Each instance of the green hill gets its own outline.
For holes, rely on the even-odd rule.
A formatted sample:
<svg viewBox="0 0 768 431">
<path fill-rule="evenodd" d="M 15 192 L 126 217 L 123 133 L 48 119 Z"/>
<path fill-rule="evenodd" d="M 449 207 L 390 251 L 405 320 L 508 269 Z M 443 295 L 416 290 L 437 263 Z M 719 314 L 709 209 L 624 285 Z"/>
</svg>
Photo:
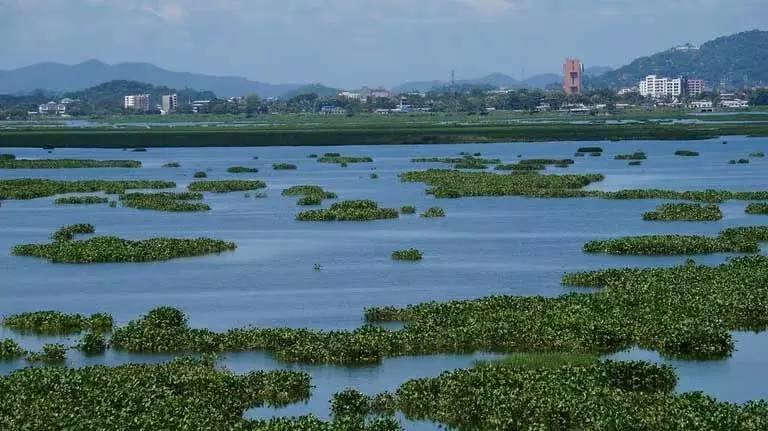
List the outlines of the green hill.
<svg viewBox="0 0 768 431">
<path fill-rule="evenodd" d="M 625 87 L 637 85 L 638 81 L 651 74 L 670 77 L 686 76 L 704 79 L 709 86 L 718 85 L 723 79 L 730 85 L 736 87 L 763 85 L 768 84 L 768 31 L 753 30 L 719 38 L 705 43 L 697 49 L 672 49 L 649 56 L 636 59 L 627 65 L 591 79 L 591 85 L 596 88 L 607 87 Z"/>
</svg>

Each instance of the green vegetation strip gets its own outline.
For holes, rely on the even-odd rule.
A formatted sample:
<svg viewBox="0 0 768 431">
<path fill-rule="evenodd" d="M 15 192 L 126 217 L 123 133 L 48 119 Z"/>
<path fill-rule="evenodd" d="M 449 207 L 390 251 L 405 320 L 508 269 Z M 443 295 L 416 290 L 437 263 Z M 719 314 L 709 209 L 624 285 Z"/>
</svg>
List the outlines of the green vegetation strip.
<svg viewBox="0 0 768 431">
<path fill-rule="evenodd" d="M 768 214 L 768 203 L 752 203 L 754 204 L 749 204 L 746 208 L 746 213 L 751 214 Z"/>
<path fill-rule="evenodd" d="M 199 172 L 195 172 L 193 175 L 194 178 L 207 178 L 208 176 L 206 172 L 202 171 L 197 171 Z"/>
<path fill-rule="evenodd" d="M 260 371 L 239 375 L 216 368 L 212 360 L 181 359 L 169 363 L 150 365 L 127 365 L 111 368 L 100 366 L 80 368 L 45 367 L 28 368 L 0 377 L 0 429 L 15 430 L 27 429 L 128 430 L 214 430 L 251 429 L 242 417 L 247 409 L 265 405 L 277 407 L 306 400 L 310 397 L 310 377 L 305 373 L 290 371 Z"/>
<path fill-rule="evenodd" d="M 375 201 L 367 200 L 348 200 L 332 204 L 330 208 L 305 211 L 297 214 L 297 220 L 302 221 L 367 221 L 398 218 L 400 213 L 395 209 L 383 208 L 379 208 Z"/>
<path fill-rule="evenodd" d="M 75 224 L 71 225 L 64 226 L 52 234 L 51 239 L 58 242 L 65 241 L 70 241 L 74 239 L 75 235 L 82 234 L 91 234 L 95 232 L 95 227 L 91 224 Z"/>
<path fill-rule="evenodd" d="M 432 207 L 428 209 L 422 214 L 422 217 L 429 218 L 438 218 L 445 217 L 445 212 L 442 208 L 436 207 Z"/>
<path fill-rule="evenodd" d="M 191 200 L 203 200 L 203 193 L 191 192 L 174 193 L 172 192 L 162 192 L 160 193 L 128 193 L 120 196 L 123 206 L 131 208 L 149 210 L 172 212 L 199 212 L 208 211 L 212 208 L 206 204 L 195 202 L 187 202 Z"/>
<path fill-rule="evenodd" d="M 95 180 L 73 181 L 62 181 L 42 179 L 10 179 L 8 180 L 0 180 L 0 200 L 8 199 L 25 200 L 53 196 L 59 194 L 104 192 L 110 194 L 119 194 L 131 189 L 163 189 L 177 187 L 174 182 L 154 180 Z"/>
<path fill-rule="evenodd" d="M 67 314 L 55 311 L 49 310 L 48 311 L 28 312 L 6 316 L 2 321 L 2 326 L 18 332 L 43 335 L 58 334 L 75 334 L 90 330 L 97 332 L 106 332 L 111 330 L 113 326 L 113 319 L 110 315 L 103 313 L 92 314 L 90 317 L 79 314 Z"/>
<path fill-rule="evenodd" d="M 718 206 L 712 204 L 706 205 L 702 205 L 694 203 L 671 203 L 657 206 L 656 211 L 646 212 L 643 216 L 643 220 L 650 221 L 714 221 L 721 220 L 723 216 L 722 212 Z"/>
<path fill-rule="evenodd" d="M 229 173 L 258 173 L 258 169 L 256 168 L 247 167 L 239 166 L 234 166 L 227 169 L 228 174 Z"/>
<path fill-rule="evenodd" d="M 322 186 L 312 185 L 296 185 L 282 191 L 282 196 L 301 196 L 296 205 L 309 206 L 320 205 L 324 199 L 336 199 L 337 197 L 336 193 L 323 190 Z"/>
<path fill-rule="evenodd" d="M 0 361 L 8 361 L 17 359 L 24 356 L 24 350 L 19 346 L 17 342 L 11 339 L 4 339 L 0 341 Z"/>
<path fill-rule="evenodd" d="M 273 165 L 273 170 L 295 170 L 297 169 L 297 165 L 288 163 L 276 163 L 274 164 Z"/>
<path fill-rule="evenodd" d="M 416 213 L 416 209 L 414 206 L 410 205 L 406 205 L 401 208 L 401 213 L 404 214 L 414 214 Z"/>
<path fill-rule="evenodd" d="M 350 163 L 369 163 L 373 162 L 373 158 L 366 156 L 357 157 L 347 156 L 343 156 L 338 153 L 327 153 L 316 160 L 320 163 L 333 163 L 342 165 Z"/>
<path fill-rule="evenodd" d="M 106 197 L 94 196 L 74 196 L 70 197 L 65 197 L 59 198 L 55 200 L 55 204 L 59 205 L 76 204 L 88 205 L 93 204 L 102 204 L 106 203 L 110 200 Z"/>
<path fill-rule="evenodd" d="M 86 240 L 79 241 L 73 240 L 70 226 L 54 234 L 54 242 L 45 244 L 24 244 L 15 246 L 12 251 L 13 255 L 43 258 L 55 263 L 68 263 L 77 264 L 163 261 L 177 258 L 199 256 L 236 250 L 236 244 L 229 242 L 205 238 L 189 239 L 163 238 L 154 238 L 145 240 L 133 241 L 111 236 L 94 237 Z M 93 227 L 89 225 L 80 226 L 90 226 L 89 234 L 93 232 Z"/>
<path fill-rule="evenodd" d="M 410 248 L 412 249 L 400 250 L 394 251 L 391 256 L 393 260 L 416 261 L 422 260 L 423 256 L 423 252 L 414 248 Z"/>
<path fill-rule="evenodd" d="M 644 152 L 633 152 L 635 153 L 625 154 L 620 154 L 614 157 L 615 160 L 644 160 L 648 158 Z"/>
<path fill-rule="evenodd" d="M 733 404 L 719 401 L 702 393 L 674 393 L 678 378 L 670 366 L 636 362 L 605 362 L 566 364 L 556 367 L 531 368 L 514 363 L 502 363 L 446 372 L 437 377 L 412 380 L 405 383 L 393 394 L 384 393 L 374 397 L 365 397 L 369 403 L 356 403 L 369 408 L 369 412 L 400 410 L 408 419 L 439 422 L 450 429 L 494 431 L 509 430 L 687 430 L 697 429 L 717 431 L 742 430 L 755 431 L 768 428 L 768 402 Z"/>
<path fill-rule="evenodd" d="M 206 192 L 223 193 L 239 191 L 257 190 L 262 188 L 266 188 L 266 184 L 264 182 L 255 180 L 208 180 L 206 181 L 196 181 L 189 184 L 188 189 L 189 191 L 198 192 Z"/>
<path fill-rule="evenodd" d="M 674 153 L 674 155 L 679 156 L 693 157 L 701 155 L 700 154 L 700 153 L 695 151 L 685 150 L 679 150 Z"/>
<path fill-rule="evenodd" d="M 0 159 L 0 169 L 60 169 L 83 168 L 141 168 L 141 162 L 129 160 L 106 160 L 102 161 L 98 160 L 73 159 Z"/>
<path fill-rule="evenodd" d="M 590 241 L 584 245 L 584 251 L 590 253 L 602 253 L 620 255 L 676 255 L 722 253 L 756 253 L 760 251 L 758 242 L 768 241 L 768 226 L 750 226 L 746 227 L 729 228 L 723 231 L 716 237 L 692 235 L 655 235 L 623 237 L 615 239 Z"/>
</svg>

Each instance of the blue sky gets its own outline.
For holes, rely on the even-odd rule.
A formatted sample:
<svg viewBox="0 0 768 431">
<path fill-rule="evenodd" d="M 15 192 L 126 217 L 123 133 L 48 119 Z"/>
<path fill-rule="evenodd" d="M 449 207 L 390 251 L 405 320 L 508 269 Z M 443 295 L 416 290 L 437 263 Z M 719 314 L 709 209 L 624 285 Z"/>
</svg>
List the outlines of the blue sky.
<svg viewBox="0 0 768 431">
<path fill-rule="evenodd" d="M 172 70 L 242 76 L 271 83 L 290 82 L 318 82 L 350 89 L 363 85 L 393 86 L 409 80 L 447 79 L 450 69 L 456 68 L 457 78 L 471 78 L 498 71 L 519 78 L 524 67 L 526 77 L 538 73 L 558 73 L 565 56 L 580 57 L 587 66 L 619 66 L 639 57 L 687 42 L 700 43 L 718 36 L 756 28 L 768 30 L 768 0 L 308 0 L 0 0 L 0 70 L 46 61 L 74 63 L 93 58 L 108 62 L 146 61 Z"/>
</svg>

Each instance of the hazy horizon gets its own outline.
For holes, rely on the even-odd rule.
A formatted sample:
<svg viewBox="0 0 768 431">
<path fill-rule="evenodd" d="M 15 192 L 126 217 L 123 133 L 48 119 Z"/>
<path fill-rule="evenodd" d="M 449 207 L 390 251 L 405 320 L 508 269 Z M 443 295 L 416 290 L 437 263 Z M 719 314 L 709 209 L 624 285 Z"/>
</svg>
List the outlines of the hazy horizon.
<svg viewBox="0 0 768 431">
<path fill-rule="evenodd" d="M 74 64 L 94 58 L 109 64 L 124 62 L 144 62 L 175 71 L 244 77 L 268 83 L 318 83 L 343 88 L 382 85 L 389 88 L 408 81 L 447 80 L 451 69 L 455 69 L 457 79 L 470 79 L 497 72 L 520 79 L 524 68 L 526 77 L 544 73 L 559 73 L 564 57 L 579 57 L 587 67 L 596 66 L 618 67 L 640 57 L 688 42 L 698 44 L 725 35 L 768 26 L 768 0 L 743 0 L 737 3 L 723 0 L 650 0 L 643 2 L 624 0 L 422 0 L 416 3 L 404 0 L 370 0 L 365 4 L 351 0 L 219 0 L 215 2 L 191 0 L 0 0 L 0 69 L 12 69 L 46 61 Z"/>
</svg>

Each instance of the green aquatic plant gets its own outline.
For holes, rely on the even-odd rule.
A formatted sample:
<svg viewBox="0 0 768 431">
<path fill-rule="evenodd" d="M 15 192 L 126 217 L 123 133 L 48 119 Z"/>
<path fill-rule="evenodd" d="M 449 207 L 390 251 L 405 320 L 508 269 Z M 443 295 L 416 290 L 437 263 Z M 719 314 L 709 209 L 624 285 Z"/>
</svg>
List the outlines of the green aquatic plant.
<svg viewBox="0 0 768 431">
<path fill-rule="evenodd" d="M 279 407 L 307 400 L 311 390 L 309 374 L 293 371 L 256 371 L 240 375 L 217 368 L 213 361 L 206 359 L 180 359 L 172 362 L 159 364 L 133 364 L 114 367 L 94 366 L 79 368 L 51 367 L 32 367 L 12 372 L 0 378 L 0 429 L 16 430 L 136 430 L 253 430 L 243 416 L 247 409 L 263 406 Z"/>
<path fill-rule="evenodd" d="M 98 355 L 104 353 L 107 348 L 107 344 L 106 339 L 103 333 L 95 332 L 88 332 L 80 339 L 76 347 L 80 351 L 88 355 Z"/>
<path fill-rule="evenodd" d="M 737 161 L 738 164 L 748 164 L 751 162 L 747 159 L 743 159 L 743 158 Z"/>
<path fill-rule="evenodd" d="M 423 259 L 423 252 L 414 248 L 410 248 L 412 249 L 400 250 L 394 251 L 391 256 L 393 260 L 417 261 Z"/>
<path fill-rule="evenodd" d="M 201 181 L 196 181 L 189 184 L 188 191 L 199 192 L 228 193 L 228 192 L 245 191 L 256 190 L 266 188 L 266 184 L 264 182 L 255 180 L 205 180 Z"/>
<path fill-rule="evenodd" d="M 187 239 L 165 238 L 165 237 L 134 241 L 111 236 L 95 237 L 80 241 L 73 240 L 71 236 L 67 239 L 55 239 L 53 243 L 41 244 L 24 244 L 15 246 L 12 251 L 12 255 L 44 258 L 55 263 L 66 263 L 79 264 L 163 261 L 178 258 L 199 256 L 236 250 L 236 244 L 229 242 L 205 238 Z M 61 238 L 67 238 L 63 233 Z"/>
<path fill-rule="evenodd" d="M 768 214 L 768 203 L 752 203 L 747 206 L 745 212 L 749 214 Z"/>
<path fill-rule="evenodd" d="M 208 211 L 212 208 L 206 204 L 198 202 L 188 202 L 190 201 L 203 199 L 202 193 L 196 192 L 183 192 L 179 193 L 167 192 L 159 193 L 127 193 L 120 196 L 120 199 L 124 207 L 146 210 L 150 210 L 170 212 L 197 212 Z"/>
<path fill-rule="evenodd" d="M 10 180 L 0 180 L 0 200 L 9 199 L 25 200 L 53 196 L 59 194 L 104 192 L 110 194 L 119 194 L 131 189 L 163 189 L 176 187 L 175 182 L 152 180 L 95 180 L 73 181 L 62 181 L 42 179 L 12 179 Z"/>
<path fill-rule="evenodd" d="M 318 155 L 313 153 L 311 154 L 310 154 L 306 157 L 311 158 L 318 158 Z"/>
<path fill-rule="evenodd" d="M 29 362 L 41 362 L 49 364 L 62 363 L 66 361 L 66 347 L 62 344 L 44 344 L 42 352 L 26 352 L 25 360 Z"/>
<path fill-rule="evenodd" d="M 378 179 L 379 177 L 378 173 L 374 173 L 376 172 L 372 173 L 371 172 L 370 177 L 372 179 Z"/>
<path fill-rule="evenodd" d="M 414 214 L 416 213 L 416 209 L 414 206 L 410 205 L 406 205 L 401 208 L 401 213 L 404 214 Z"/>
<path fill-rule="evenodd" d="M 334 193 L 325 191 L 321 186 L 311 185 L 299 185 L 290 187 L 282 191 L 282 196 L 302 196 L 297 202 L 297 205 L 320 205 L 324 199 L 336 199 L 337 195 Z"/>
<path fill-rule="evenodd" d="M 631 166 L 638 166 L 642 165 L 642 161 L 638 161 L 640 160 L 636 161 L 632 161 L 628 162 L 628 165 Z"/>
<path fill-rule="evenodd" d="M 227 172 L 236 174 L 241 173 L 258 173 L 258 169 L 257 168 L 238 166 L 232 166 L 227 169 Z"/>
<path fill-rule="evenodd" d="M 749 157 L 757 158 L 761 158 L 765 157 L 765 153 L 763 152 L 754 152 L 749 154 Z"/>
<path fill-rule="evenodd" d="M 477 366 L 492 366 L 501 365 L 518 368 L 535 370 L 542 369 L 554 369 L 566 366 L 587 366 L 599 363 L 599 356 L 592 354 L 562 352 L 539 352 L 537 353 L 517 353 L 511 354 L 501 359 L 489 361 L 480 361 L 475 364 Z"/>
<path fill-rule="evenodd" d="M 584 157 L 585 155 L 585 153 L 581 152 L 576 152 L 574 155 L 574 157 Z"/>
<path fill-rule="evenodd" d="M 464 154 L 463 157 L 426 157 L 412 158 L 411 163 L 436 163 L 455 164 L 482 165 L 500 164 L 502 159 L 488 159 L 476 157 L 468 154 Z"/>
<path fill-rule="evenodd" d="M 194 178 L 207 178 L 208 176 L 206 172 L 202 171 L 197 171 L 199 172 L 195 172 L 193 175 Z"/>
<path fill-rule="evenodd" d="M 699 152 L 687 150 L 679 150 L 674 153 L 674 155 L 679 156 L 687 156 L 685 157 L 699 156 L 700 154 Z"/>
<path fill-rule="evenodd" d="M 80 204 L 82 205 L 101 204 L 106 203 L 110 200 L 106 197 L 94 196 L 71 196 L 69 197 L 65 197 L 59 198 L 55 200 L 55 204 L 60 205 Z"/>
<path fill-rule="evenodd" d="M 366 156 L 356 157 L 346 156 L 342 156 L 337 153 L 326 153 L 324 156 L 317 159 L 318 163 L 333 163 L 337 164 L 344 165 L 351 163 L 369 163 L 373 162 L 373 158 Z"/>
<path fill-rule="evenodd" d="M 181 166 L 181 164 L 177 162 L 171 162 L 163 165 L 161 166 L 164 168 L 180 168 Z"/>
<path fill-rule="evenodd" d="M 327 157 L 331 158 L 336 157 L 341 157 L 341 154 L 336 152 L 326 152 L 328 153 L 324 153 L 323 157 Z"/>
<path fill-rule="evenodd" d="M 718 206 L 713 204 L 704 205 L 693 203 L 671 203 L 659 205 L 655 211 L 647 212 L 643 214 L 643 220 L 650 221 L 714 221 L 721 220 L 723 216 L 722 212 Z"/>
<path fill-rule="evenodd" d="M 75 235 L 82 234 L 91 234 L 95 232 L 95 227 L 91 224 L 74 224 L 72 225 L 64 226 L 56 231 L 50 238 L 57 242 L 62 241 L 70 241 L 74 239 Z"/>
<path fill-rule="evenodd" d="M 429 218 L 434 218 L 445 217 L 445 212 L 442 208 L 436 207 L 432 207 L 428 209 L 422 214 L 422 217 Z"/>
<path fill-rule="evenodd" d="M 500 171 L 513 171 L 526 172 L 540 171 L 545 169 L 547 165 L 539 164 L 526 164 L 517 163 L 513 164 L 502 164 L 496 165 L 494 169 Z"/>
<path fill-rule="evenodd" d="M 28 312 L 8 316 L 3 319 L 2 326 L 18 332 L 42 335 L 73 334 L 80 333 L 87 330 L 98 332 L 107 332 L 111 330 L 114 324 L 111 316 L 107 314 L 101 313 L 94 314 L 89 317 L 79 314 L 67 314 L 51 310 L 46 311 Z"/>
<path fill-rule="evenodd" d="M 602 156 L 602 152 L 593 152 L 589 154 L 591 155 L 589 156 L 594 157 L 600 157 Z"/>
<path fill-rule="evenodd" d="M 130 160 L 102 160 L 72 159 L 8 159 L 4 160 L 0 159 L 0 169 L 64 169 L 87 168 L 141 168 L 141 162 Z"/>
<path fill-rule="evenodd" d="M 288 163 L 277 163 L 273 164 L 273 169 L 276 170 L 295 170 L 297 169 L 297 165 Z"/>
<path fill-rule="evenodd" d="M 397 210 L 386 208 L 379 208 L 375 201 L 367 200 L 348 200 L 332 204 L 330 208 L 305 211 L 297 214 L 297 220 L 302 221 L 367 221 L 398 218 L 399 214 Z"/>
<path fill-rule="evenodd" d="M 303 196 L 297 200 L 297 205 L 308 206 L 321 205 L 323 199 L 321 195 L 307 195 Z"/>
<path fill-rule="evenodd" d="M 24 351 L 18 344 L 15 340 L 9 339 L 0 340 L 0 361 L 5 361 L 14 360 L 20 358 L 24 355 Z"/>
<path fill-rule="evenodd" d="M 623 237 L 614 239 L 590 241 L 584 245 L 584 251 L 590 253 L 601 253 L 623 255 L 674 255 L 697 254 L 726 253 L 756 253 L 760 251 L 757 241 L 766 241 L 768 227 L 761 227 L 748 228 L 737 228 L 724 230 L 718 237 L 690 235 L 655 235 Z"/>
<path fill-rule="evenodd" d="M 13 154 L 4 153 L 0 153 L 0 162 L 7 161 L 15 160 L 16 158 L 17 157 Z"/>
<path fill-rule="evenodd" d="M 591 147 L 579 147 L 576 152 L 585 153 L 599 153 L 603 152 L 603 148 L 599 147 L 589 146 Z"/>
<path fill-rule="evenodd" d="M 615 156 L 614 159 L 617 160 L 643 160 L 647 159 L 646 153 L 639 151 L 633 153 L 629 154 L 620 154 Z"/>
<path fill-rule="evenodd" d="M 147 152 L 147 149 L 145 148 L 135 148 L 130 151 L 134 152 Z"/>
</svg>

